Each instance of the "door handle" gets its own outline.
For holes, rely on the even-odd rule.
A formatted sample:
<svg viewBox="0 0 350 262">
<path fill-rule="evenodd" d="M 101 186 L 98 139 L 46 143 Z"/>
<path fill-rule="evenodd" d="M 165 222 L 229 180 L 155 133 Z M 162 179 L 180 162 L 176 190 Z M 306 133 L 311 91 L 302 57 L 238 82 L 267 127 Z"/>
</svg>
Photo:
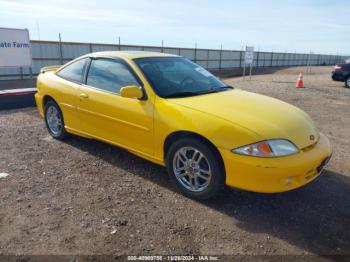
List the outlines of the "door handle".
<svg viewBox="0 0 350 262">
<path fill-rule="evenodd" d="M 88 97 L 88 95 L 84 93 L 79 94 L 79 97 L 82 98 L 87 99 Z"/>
</svg>

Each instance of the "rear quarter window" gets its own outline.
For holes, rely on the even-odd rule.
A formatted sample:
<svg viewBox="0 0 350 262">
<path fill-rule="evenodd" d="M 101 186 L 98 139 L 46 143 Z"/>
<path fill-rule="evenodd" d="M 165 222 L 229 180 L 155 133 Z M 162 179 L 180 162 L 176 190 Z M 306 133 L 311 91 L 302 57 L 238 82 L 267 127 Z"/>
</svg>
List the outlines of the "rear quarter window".
<svg viewBox="0 0 350 262">
<path fill-rule="evenodd" d="M 68 65 L 55 74 L 67 80 L 79 83 L 83 83 L 83 78 L 88 59 L 90 58 L 83 58 Z"/>
</svg>

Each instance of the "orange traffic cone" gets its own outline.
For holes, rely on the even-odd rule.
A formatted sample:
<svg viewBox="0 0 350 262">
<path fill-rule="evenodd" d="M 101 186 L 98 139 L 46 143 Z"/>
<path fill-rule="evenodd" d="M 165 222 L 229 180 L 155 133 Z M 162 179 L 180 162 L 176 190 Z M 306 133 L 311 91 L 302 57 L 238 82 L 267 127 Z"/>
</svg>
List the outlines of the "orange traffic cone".
<svg viewBox="0 0 350 262">
<path fill-rule="evenodd" d="M 303 84 L 303 72 L 300 72 L 298 79 L 296 83 L 296 87 L 299 88 L 303 88 L 304 87 Z"/>
</svg>

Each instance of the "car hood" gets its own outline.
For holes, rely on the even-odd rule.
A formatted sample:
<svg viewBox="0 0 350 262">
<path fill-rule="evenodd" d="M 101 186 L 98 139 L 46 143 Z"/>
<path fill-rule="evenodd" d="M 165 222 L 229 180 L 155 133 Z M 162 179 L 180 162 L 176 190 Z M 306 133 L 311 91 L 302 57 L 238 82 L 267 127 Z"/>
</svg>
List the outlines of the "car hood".
<svg viewBox="0 0 350 262">
<path fill-rule="evenodd" d="M 282 101 L 269 97 L 237 89 L 230 90 L 222 92 L 183 98 L 169 99 L 173 103 L 189 108 L 203 112 L 225 120 L 237 125 L 241 126 L 254 132 L 261 137 L 261 140 L 270 139 L 287 139 L 294 143 L 300 149 L 307 147 L 315 143 L 320 136 L 311 118 L 304 112 L 296 107 Z"/>
</svg>

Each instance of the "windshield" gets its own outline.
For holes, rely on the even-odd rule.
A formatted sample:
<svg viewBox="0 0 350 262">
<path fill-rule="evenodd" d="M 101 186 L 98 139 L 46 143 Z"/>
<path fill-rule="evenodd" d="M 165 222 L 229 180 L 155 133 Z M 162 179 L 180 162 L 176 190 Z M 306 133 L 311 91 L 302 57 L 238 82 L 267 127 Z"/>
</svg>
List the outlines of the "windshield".
<svg viewBox="0 0 350 262">
<path fill-rule="evenodd" d="M 225 84 L 205 69 L 194 63 L 182 57 L 151 57 L 147 58 L 139 58 L 134 60 L 153 87 L 158 96 L 165 97 L 165 98 L 191 96 L 210 93 L 213 92 L 218 92 L 226 90 L 231 87 L 226 86 Z"/>
</svg>

